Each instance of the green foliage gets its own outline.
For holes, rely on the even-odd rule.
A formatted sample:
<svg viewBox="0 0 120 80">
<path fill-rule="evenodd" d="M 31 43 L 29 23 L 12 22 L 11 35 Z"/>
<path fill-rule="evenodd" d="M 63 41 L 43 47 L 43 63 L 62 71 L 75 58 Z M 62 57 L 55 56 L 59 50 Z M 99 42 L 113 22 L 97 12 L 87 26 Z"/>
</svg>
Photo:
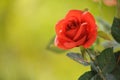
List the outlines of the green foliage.
<svg viewBox="0 0 120 80">
<path fill-rule="evenodd" d="M 102 80 L 102 78 L 97 74 L 90 79 L 88 80 Z"/>
<path fill-rule="evenodd" d="M 89 80 L 96 74 L 92 71 L 89 71 L 85 73 L 77 80 Z"/>
<path fill-rule="evenodd" d="M 111 32 L 114 39 L 119 43 L 120 43 L 120 18 L 117 18 L 115 17 L 112 25 Z M 116 79 L 116 80 L 120 80 L 120 51 L 119 51 L 115 53 L 115 59 L 117 64 L 115 66 L 114 71 L 113 69 L 112 73 Z M 114 65 L 114 64 L 113 63 L 113 65 Z M 111 65 L 110 64 L 110 66 L 111 66 Z M 114 79 L 113 78 L 113 80 L 114 80 Z"/>
<path fill-rule="evenodd" d="M 90 64 L 91 62 L 91 71 L 87 72 L 80 77 L 79 80 L 120 80 L 120 51 L 119 51 L 114 54 L 113 52 L 113 48 L 111 47 L 112 48 L 107 48 L 103 50 L 100 54 L 101 55 L 96 56 L 94 60 L 93 57 L 90 55 L 94 53 L 92 52 L 90 52 L 89 49 L 86 49 L 90 57 L 91 61 Z M 120 19 L 115 17 L 112 25 L 111 32 L 114 39 L 119 43 L 120 43 Z M 111 40 L 108 35 L 104 32 L 102 31 L 98 31 L 98 36 L 104 38 L 106 40 Z"/>
<path fill-rule="evenodd" d="M 111 32 L 114 39 L 119 43 L 120 43 L 120 19 L 115 17 L 112 25 Z"/>
<path fill-rule="evenodd" d="M 115 76 L 116 74 L 119 75 L 118 73 L 120 73 L 120 71 L 117 72 L 116 69 L 117 69 L 116 66 L 116 62 L 115 55 L 113 53 L 113 48 L 108 48 L 104 50 L 99 54 L 101 55 L 96 56 L 95 60 L 92 60 L 91 63 L 91 71 L 87 72 L 80 77 L 79 80 L 120 80 L 118 79 L 120 78 L 116 79 L 116 77 L 118 77 L 120 76 Z"/>
<path fill-rule="evenodd" d="M 120 67 L 120 51 L 116 51 L 118 52 L 115 52 L 115 58 L 118 66 L 119 65 Z"/>
<path fill-rule="evenodd" d="M 98 36 L 106 40 L 111 40 L 111 39 L 108 34 L 103 31 L 98 31 Z"/>
<path fill-rule="evenodd" d="M 115 76 L 116 80 L 120 80 L 120 65 L 116 65 L 116 66 L 113 72 L 111 73 Z"/>
<path fill-rule="evenodd" d="M 100 55 L 99 54 L 96 58 L 96 62 L 97 64 L 100 68 L 103 73 L 108 73 L 112 72 L 115 67 L 116 63 L 114 54 L 113 53 L 113 48 L 108 48 L 104 50 L 103 50 Z"/>
<path fill-rule="evenodd" d="M 74 60 L 75 61 L 79 63 L 85 65 L 83 66 L 88 66 L 89 64 L 90 63 L 85 60 L 84 59 L 82 55 L 78 53 L 70 52 L 66 54 L 68 55 L 67 56 Z"/>
<path fill-rule="evenodd" d="M 115 55 L 116 61 L 117 63 L 115 68 L 112 72 L 112 74 L 117 78 L 115 79 L 120 80 L 120 59 L 119 61 L 120 55 L 120 51 L 116 52 Z"/>
<path fill-rule="evenodd" d="M 112 74 L 106 74 L 106 80 L 116 80 L 115 76 Z"/>
</svg>

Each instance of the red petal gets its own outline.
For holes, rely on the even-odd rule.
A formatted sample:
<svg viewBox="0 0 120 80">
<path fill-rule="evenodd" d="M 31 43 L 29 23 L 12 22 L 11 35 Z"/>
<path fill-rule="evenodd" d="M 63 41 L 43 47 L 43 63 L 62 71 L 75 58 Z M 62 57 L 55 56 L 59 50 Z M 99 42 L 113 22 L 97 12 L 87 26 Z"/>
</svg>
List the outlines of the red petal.
<svg viewBox="0 0 120 80">
<path fill-rule="evenodd" d="M 56 34 L 59 34 L 61 29 L 63 32 L 64 28 L 64 21 L 66 20 L 61 20 L 56 24 L 55 31 L 56 29 Z"/>
<path fill-rule="evenodd" d="M 65 24 L 64 26 L 65 22 L 64 24 L 65 20 L 62 20 L 60 21 L 56 24 L 56 29 L 55 27 L 56 31 L 56 35 L 61 38 L 67 41 L 72 41 L 72 40 L 66 37 L 65 32 Z"/>
<path fill-rule="evenodd" d="M 88 40 L 82 45 L 86 48 L 89 48 L 95 41 L 97 37 L 97 30 L 93 30 L 92 33 L 91 31 L 88 37 Z"/>
<path fill-rule="evenodd" d="M 82 22 L 84 22 L 88 23 L 88 27 L 87 28 L 88 31 L 93 31 L 91 30 L 96 28 L 96 25 L 94 17 L 92 16 L 93 15 L 88 12 L 84 12 L 82 15 Z"/>
<path fill-rule="evenodd" d="M 79 38 L 83 36 L 83 34 L 87 34 L 84 32 L 86 31 L 86 27 L 87 23 L 84 23 L 80 25 L 79 29 L 76 34 L 76 36 L 72 39 L 75 41 L 79 39 Z"/>
<path fill-rule="evenodd" d="M 70 10 L 66 16 L 65 18 L 74 17 L 78 18 L 79 20 L 80 21 L 82 20 L 80 19 L 82 14 L 83 14 L 83 11 L 79 10 Z"/>
<path fill-rule="evenodd" d="M 54 40 L 55 46 L 56 46 L 62 49 L 67 49 L 63 44 L 65 41 L 61 39 L 56 36 L 55 41 Z"/>
<path fill-rule="evenodd" d="M 73 38 L 76 34 L 77 30 L 77 28 L 75 29 L 71 29 L 73 30 L 66 31 L 66 36 L 73 40 Z"/>
<path fill-rule="evenodd" d="M 83 44 L 84 44 L 84 43 L 86 40 L 87 36 L 83 36 L 80 40 L 76 42 L 76 45 L 79 46 Z"/>
<path fill-rule="evenodd" d="M 75 47 L 82 45 L 85 41 L 86 40 L 86 36 L 82 37 L 79 41 L 75 42 L 66 42 L 65 41 L 64 46 L 69 49 Z"/>
</svg>

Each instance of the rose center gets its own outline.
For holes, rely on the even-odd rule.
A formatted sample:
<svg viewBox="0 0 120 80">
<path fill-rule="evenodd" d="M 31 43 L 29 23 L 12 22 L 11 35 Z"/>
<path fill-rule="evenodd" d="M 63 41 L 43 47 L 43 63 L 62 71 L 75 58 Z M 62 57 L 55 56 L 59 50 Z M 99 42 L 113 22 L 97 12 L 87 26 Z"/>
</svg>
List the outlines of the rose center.
<svg viewBox="0 0 120 80">
<path fill-rule="evenodd" d="M 77 31 L 79 27 L 79 24 L 75 21 L 69 21 L 67 25 L 66 26 L 66 36 L 70 38 L 71 39 L 73 39 L 76 34 Z"/>
<path fill-rule="evenodd" d="M 72 21 L 70 21 L 67 25 L 66 30 L 68 31 L 76 28 L 78 25 L 76 22 Z"/>
</svg>

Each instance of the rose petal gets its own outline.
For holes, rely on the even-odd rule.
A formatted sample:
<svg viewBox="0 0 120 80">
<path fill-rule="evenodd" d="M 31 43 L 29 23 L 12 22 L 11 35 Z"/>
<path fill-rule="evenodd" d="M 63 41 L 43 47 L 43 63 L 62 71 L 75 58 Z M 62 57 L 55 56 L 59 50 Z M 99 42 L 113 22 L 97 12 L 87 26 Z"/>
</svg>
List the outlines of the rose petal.
<svg viewBox="0 0 120 80">
<path fill-rule="evenodd" d="M 56 34 L 59 34 L 61 29 L 63 32 L 64 30 L 64 23 L 65 25 L 64 21 L 66 20 L 62 19 L 64 20 L 61 20 L 57 23 L 55 28 Z"/>
<path fill-rule="evenodd" d="M 65 27 L 64 23 L 65 25 L 65 20 L 63 20 L 59 21 L 56 25 L 56 29 L 55 27 L 57 36 L 67 41 L 72 41 L 70 38 L 66 37 L 65 32 Z"/>
<path fill-rule="evenodd" d="M 73 16 L 74 17 L 78 18 L 80 22 L 81 20 L 81 16 L 83 12 L 84 11 L 78 10 L 70 10 L 67 14 L 65 18 L 68 18 Z"/>
<path fill-rule="evenodd" d="M 67 35 L 70 39 L 74 39 L 72 38 L 76 35 L 77 29 L 78 28 L 74 29 L 73 29 L 66 32 L 66 37 Z"/>
<path fill-rule="evenodd" d="M 64 40 L 67 41 L 74 41 L 64 35 L 58 35 L 59 38 Z"/>
<path fill-rule="evenodd" d="M 84 21 L 88 23 L 87 32 L 88 32 L 88 36 L 87 41 L 82 45 L 86 48 L 87 48 L 91 46 L 95 41 L 97 36 L 97 28 L 94 17 L 88 12 L 84 12 L 84 14 L 82 16 L 82 21 Z"/>
<path fill-rule="evenodd" d="M 85 41 L 86 40 L 86 36 L 84 36 L 84 37 L 79 40 L 80 41 L 74 42 L 66 42 L 65 41 L 64 46 L 68 49 L 82 45 Z"/>
<path fill-rule="evenodd" d="M 79 29 L 76 34 L 76 36 L 72 39 L 75 41 L 79 39 L 81 35 L 82 38 L 82 34 L 85 34 L 86 29 L 85 25 L 86 27 L 87 23 L 84 23 L 80 25 Z"/>
<path fill-rule="evenodd" d="M 83 44 L 84 48 L 89 48 L 95 41 L 97 37 L 97 30 L 93 30 L 90 34 L 89 32 L 88 40 Z"/>
<path fill-rule="evenodd" d="M 93 14 L 91 14 L 87 11 L 83 13 L 82 16 L 82 22 L 86 22 L 88 24 L 87 31 L 90 31 L 91 33 L 92 29 L 95 29 L 96 25 L 95 27 L 96 23 L 95 25 L 95 20 L 93 16 L 91 15 Z"/>
<path fill-rule="evenodd" d="M 83 45 L 86 40 L 87 36 L 83 36 L 80 40 L 76 42 L 77 47 L 78 46 Z"/>
<path fill-rule="evenodd" d="M 62 49 L 67 49 L 63 44 L 65 41 L 59 38 L 58 37 L 57 35 L 54 42 L 56 44 L 54 45 Z"/>
</svg>

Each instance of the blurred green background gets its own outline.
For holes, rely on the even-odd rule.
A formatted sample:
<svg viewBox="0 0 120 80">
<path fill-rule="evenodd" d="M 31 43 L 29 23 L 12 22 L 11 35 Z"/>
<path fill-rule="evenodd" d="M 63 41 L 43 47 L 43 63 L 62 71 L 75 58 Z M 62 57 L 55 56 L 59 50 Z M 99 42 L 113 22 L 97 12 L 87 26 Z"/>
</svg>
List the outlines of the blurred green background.
<svg viewBox="0 0 120 80">
<path fill-rule="evenodd" d="M 91 0 L 0 0 L 0 80 L 77 80 L 78 77 L 86 71 L 89 70 L 89 67 L 85 67 L 75 62 L 67 57 L 66 58 L 66 53 L 57 54 L 56 52 L 52 52 L 46 49 L 47 44 L 48 44 L 51 39 L 55 34 L 55 25 L 59 20 L 63 18 L 68 11 L 72 9 L 79 9 L 83 10 L 84 8 L 88 8 L 91 13 L 96 17 L 99 16 L 111 23 L 114 15 L 115 15 L 115 7 L 108 7 L 101 3 L 96 3 Z"/>
</svg>

